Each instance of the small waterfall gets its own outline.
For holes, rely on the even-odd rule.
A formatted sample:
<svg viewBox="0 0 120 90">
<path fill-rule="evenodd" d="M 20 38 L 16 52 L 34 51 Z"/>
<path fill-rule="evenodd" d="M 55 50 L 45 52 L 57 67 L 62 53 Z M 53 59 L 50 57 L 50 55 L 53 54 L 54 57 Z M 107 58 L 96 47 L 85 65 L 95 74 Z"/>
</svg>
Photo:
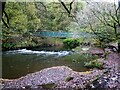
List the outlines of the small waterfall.
<svg viewBox="0 0 120 90">
<path fill-rule="evenodd" d="M 58 52 L 52 51 L 34 51 L 25 49 L 22 49 L 18 50 L 14 50 L 5 52 L 8 54 L 31 54 L 44 55 L 54 55 L 61 56 L 65 56 L 71 53 L 69 52 L 71 51 L 56 51 Z"/>
</svg>

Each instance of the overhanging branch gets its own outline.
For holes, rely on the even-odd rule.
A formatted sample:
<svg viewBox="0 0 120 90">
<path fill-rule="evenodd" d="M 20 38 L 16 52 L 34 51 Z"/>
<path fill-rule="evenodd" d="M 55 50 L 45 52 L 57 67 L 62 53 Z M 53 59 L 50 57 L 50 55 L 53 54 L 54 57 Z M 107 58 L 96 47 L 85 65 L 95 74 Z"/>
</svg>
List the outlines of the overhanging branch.
<svg viewBox="0 0 120 90">
<path fill-rule="evenodd" d="M 60 0 L 58 0 L 62 5 L 69 15 L 71 14 L 72 6 L 72 5 L 75 0 L 72 0 L 72 2 L 70 2 L 69 6 L 70 4 L 70 8 L 68 9 L 64 2 Z"/>
</svg>

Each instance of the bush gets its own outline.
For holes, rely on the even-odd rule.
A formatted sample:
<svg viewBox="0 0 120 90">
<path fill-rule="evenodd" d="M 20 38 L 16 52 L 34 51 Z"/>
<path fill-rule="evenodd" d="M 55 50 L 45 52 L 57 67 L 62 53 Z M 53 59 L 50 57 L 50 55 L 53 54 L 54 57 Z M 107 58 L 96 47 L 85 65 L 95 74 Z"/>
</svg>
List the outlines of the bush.
<svg viewBox="0 0 120 90">
<path fill-rule="evenodd" d="M 76 39 L 65 39 L 64 41 L 63 39 L 63 43 L 65 47 L 65 48 L 69 49 L 76 48 L 78 45 L 79 47 L 79 41 Z"/>
<path fill-rule="evenodd" d="M 5 42 L 7 43 L 2 43 L 2 48 L 5 49 L 10 49 L 15 46 L 15 43 L 9 42 Z"/>
<path fill-rule="evenodd" d="M 92 60 L 94 61 L 85 62 L 85 65 L 84 66 L 91 68 L 95 68 L 102 69 L 103 67 L 103 62 L 101 62 L 97 60 Z"/>
</svg>

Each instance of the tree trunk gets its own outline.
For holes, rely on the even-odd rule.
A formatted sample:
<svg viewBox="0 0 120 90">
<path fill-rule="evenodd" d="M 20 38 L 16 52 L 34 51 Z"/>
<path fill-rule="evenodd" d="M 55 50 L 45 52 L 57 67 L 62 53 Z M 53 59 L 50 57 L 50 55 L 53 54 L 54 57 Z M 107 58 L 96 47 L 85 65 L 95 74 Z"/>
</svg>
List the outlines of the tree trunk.
<svg viewBox="0 0 120 90">
<path fill-rule="evenodd" d="M 120 40 L 118 43 L 118 53 L 120 53 Z"/>
</svg>

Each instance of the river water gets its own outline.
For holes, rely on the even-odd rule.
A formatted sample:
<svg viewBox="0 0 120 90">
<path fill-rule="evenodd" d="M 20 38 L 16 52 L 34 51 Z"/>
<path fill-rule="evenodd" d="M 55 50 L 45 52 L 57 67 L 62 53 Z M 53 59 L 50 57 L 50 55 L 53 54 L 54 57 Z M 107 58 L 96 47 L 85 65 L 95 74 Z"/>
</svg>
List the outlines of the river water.
<svg viewBox="0 0 120 90">
<path fill-rule="evenodd" d="M 56 66 L 67 66 L 71 68 L 76 71 L 84 71 L 88 70 L 88 69 L 84 67 L 84 61 L 85 61 L 83 57 L 78 53 L 77 53 L 70 51 L 51 47 L 47 48 L 39 48 L 32 50 L 23 49 L 17 50 L 6 51 L 2 53 L 2 78 L 9 79 L 13 79 L 18 78 L 22 76 L 25 76 L 27 74 L 42 70 L 42 69 L 51 67 Z"/>
</svg>

